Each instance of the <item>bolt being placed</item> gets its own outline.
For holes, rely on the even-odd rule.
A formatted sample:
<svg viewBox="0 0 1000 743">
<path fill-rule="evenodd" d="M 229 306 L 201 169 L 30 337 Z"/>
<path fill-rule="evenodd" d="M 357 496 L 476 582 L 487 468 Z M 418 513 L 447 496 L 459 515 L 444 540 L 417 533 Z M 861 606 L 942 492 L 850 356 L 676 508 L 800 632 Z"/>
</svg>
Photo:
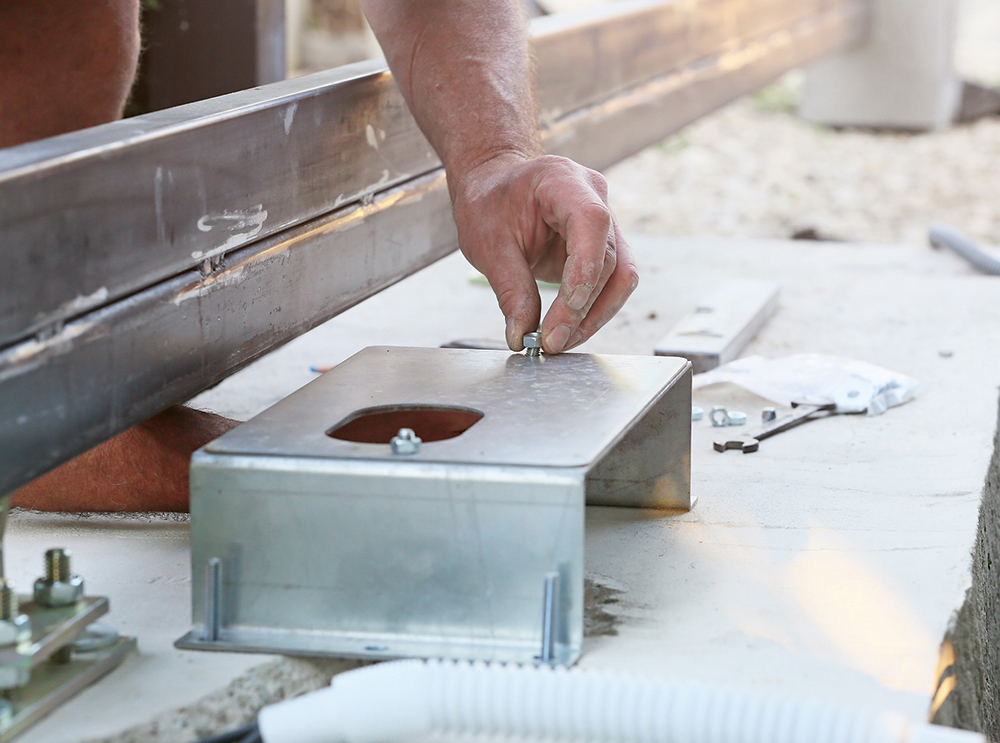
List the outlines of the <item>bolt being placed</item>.
<svg viewBox="0 0 1000 743">
<path fill-rule="evenodd" d="M 45 552 L 45 576 L 37 580 L 34 585 L 34 598 L 37 604 L 51 608 L 69 606 L 76 604 L 84 597 L 84 587 L 83 578 L 71 573 L 71 551 L 61 548 L 54 548 Z"/>
<path fill-rule="evenodd" d="M 422 440 L 418 437 L 412 429 L 404 428 L 399 430 L 396 436 L 390 442 L 392 453 L 398 455 L 410 455 L 418 453 L 422 444 Z"/>
<path fill-rule="evenodd" d="M 526 355 L 530 357 L 538 357 L 541 352 L 542 344 L 540 331 L 524 334 L 522 342 L 526 352 Z"/>
</svg>

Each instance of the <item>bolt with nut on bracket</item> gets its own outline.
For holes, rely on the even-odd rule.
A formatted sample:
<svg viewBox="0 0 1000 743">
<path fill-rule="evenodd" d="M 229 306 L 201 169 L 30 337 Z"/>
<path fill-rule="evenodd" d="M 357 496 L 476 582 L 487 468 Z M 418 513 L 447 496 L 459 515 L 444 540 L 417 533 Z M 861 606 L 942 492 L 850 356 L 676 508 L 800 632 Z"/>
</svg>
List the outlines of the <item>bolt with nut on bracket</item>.
<svg viewBox="0 0 1000 743">
<path fill-rule="evenodd" d="M 61 548 L 54 548 L 45 552 L 45 576 L 35 581 L 33 594 L 35 602 L 45 607 L 54 608 L 72 606 L 79 602 L 84 597 L 84 583 L 81 577 L 71 573 L 71 551 Z"/>
</svg>

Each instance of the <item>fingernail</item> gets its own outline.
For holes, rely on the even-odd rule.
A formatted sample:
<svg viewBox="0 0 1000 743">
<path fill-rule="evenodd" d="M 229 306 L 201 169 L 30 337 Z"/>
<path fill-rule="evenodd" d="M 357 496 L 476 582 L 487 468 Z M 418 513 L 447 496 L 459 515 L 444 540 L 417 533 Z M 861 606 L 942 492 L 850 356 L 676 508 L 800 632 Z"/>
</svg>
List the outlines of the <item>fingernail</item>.
<svg viewBox="0 0 1000 743">
<path fill-rule="evenodd" d="M 593 289 L 589 286 L 584 284 L 577 287 L 570 296 L 567 301 L 567 305 L 573 310 L 577 311 L 583 309 L 591 295 Z"/>
<path fill-rule="evenodd" d="M 509 316 L 506 321 L 506 331 L 505 329 L 506 340 L 509 348 L 514 349 L 520 348 L 521 339 L 517 337 L 516 328 L 516 320 L 514 316 Z"/>
<path fill-rule="evenodd" d="M 584 341 L 583 331 L 577 330 L 572 336 L 566 346 L 567 350 L 573 348 L 579 344 Z"/>
<path fill-rule="evenodd" d="M 561 352 L 565 347 L 570 334 L 570 330 L 569 326 L 563 325 L 559 325 L 550 332 L 544 344 L 553 352 L 557 353 Z"/>
</svg>

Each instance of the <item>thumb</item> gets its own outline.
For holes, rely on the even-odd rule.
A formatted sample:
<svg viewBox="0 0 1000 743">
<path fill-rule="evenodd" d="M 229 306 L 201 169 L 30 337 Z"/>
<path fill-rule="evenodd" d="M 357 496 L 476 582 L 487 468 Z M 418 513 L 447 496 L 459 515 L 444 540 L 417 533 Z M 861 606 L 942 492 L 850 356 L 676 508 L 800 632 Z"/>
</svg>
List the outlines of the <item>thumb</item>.
<svg viewBox="0 0 1000 743">
<path fill-rule="evenodd" d="M 483 272 L 494 292 L 506 322 L 505 335 L 508 346 L 515 351 L 523 350 L 523 336 L 538 329 L 541 312 L 541 301 L 534 277 L 522 254 L 517 250 L 503 260 L 491 261 L 491 265 L 484 268 Z"/>
</svg>

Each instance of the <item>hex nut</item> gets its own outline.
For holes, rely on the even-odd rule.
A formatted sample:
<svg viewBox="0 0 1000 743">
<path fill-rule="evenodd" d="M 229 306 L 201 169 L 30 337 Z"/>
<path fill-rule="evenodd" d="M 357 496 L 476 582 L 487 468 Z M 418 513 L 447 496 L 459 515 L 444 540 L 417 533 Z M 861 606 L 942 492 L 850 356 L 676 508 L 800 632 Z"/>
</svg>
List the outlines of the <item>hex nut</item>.
<svg viewBox="0 0 1000 743">
<path fill-rule="evenodd" d="M 390 444 L 393 455 L 413 455 L 420 451 L 422 444 L 422 440 L 416 436 L 414 430 L 405 428 L 399 430 L 396 436 L 392 438 Z"/>
<path fill-rule="evenodd" d="M 702 408 L 693 405 L 692 410 L 692 422 L 696 422 L 702 420 L 704 415 L 704 412 Z"/>
<path fill-rule="evenodd" d="M 763 424 L 767 424 L 777 419 L 777 412 L 775 408 L 771 407 L 772 408 L 765 408 L 762 410 L 761 419 Z"/>
<path fill-rule="evenodd" d="M 23 686 L 30 680 L 31 670 L 28 666 L 9 666 L 5 665 L 0 667 L 0 689 L 11 689 Z"/>
<path fill-rule="evenodd" d="M 716 406 L 711 409 L 710 418 L 713 427 L 724 427 L 730 425 L 730 419 L 729 414 L 726 408 L 721 406 Z"/>
<path fill-rule="evenodd" d="M 731 426 L 738 426 L 745 425 L 747 421 L 747 414 L 739 411 L 728 411 L 729 420 L 728 425 Z"/>
<path fill-rule="evenodd" d="M 7 647 L 18 644 L 25 641 L 30 640 L 31 634 L 30 620 L 27 615 L 21 614 L 9 620 L 0 620 L 0 647 Z"/>
<path fill-rule="evenodd" d="M 52 608 L 70 606 L 79 602 L 84 597 L 84 581 L 79 575 L 71 575 L 69 581 L 49 581 L 44 578 L 40 578 L 35 582 L 33 593 L 35 602 L 41 605 Z"/>
</svg>

